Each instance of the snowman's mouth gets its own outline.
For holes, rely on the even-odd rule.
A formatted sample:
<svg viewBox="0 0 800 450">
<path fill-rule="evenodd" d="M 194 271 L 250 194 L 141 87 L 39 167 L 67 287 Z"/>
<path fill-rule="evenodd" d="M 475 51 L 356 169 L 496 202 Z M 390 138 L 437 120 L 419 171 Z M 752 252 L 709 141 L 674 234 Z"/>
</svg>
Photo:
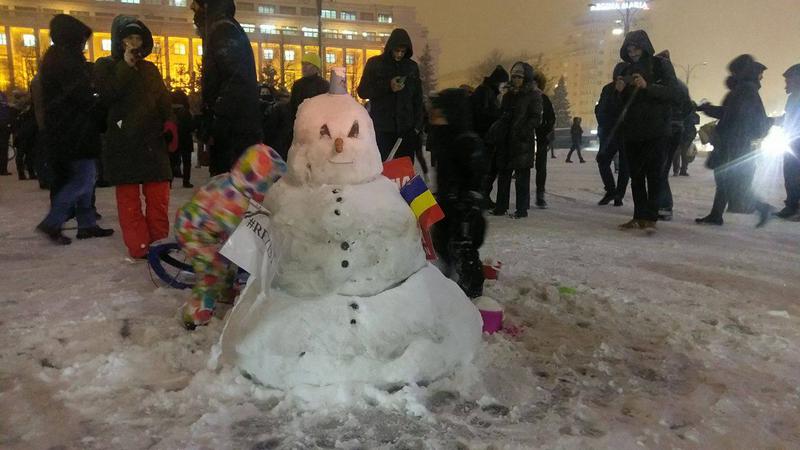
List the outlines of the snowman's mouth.
<svg viewBox="0 0 800 450">
<path fill-rule="evenodd" d="M 329 159 L 328 162 L 332 164 L 342 165 L 353 164 L 354 162 L 353 160 L 347 161 L 342 161 L 331 159 Z"/>
</svg>

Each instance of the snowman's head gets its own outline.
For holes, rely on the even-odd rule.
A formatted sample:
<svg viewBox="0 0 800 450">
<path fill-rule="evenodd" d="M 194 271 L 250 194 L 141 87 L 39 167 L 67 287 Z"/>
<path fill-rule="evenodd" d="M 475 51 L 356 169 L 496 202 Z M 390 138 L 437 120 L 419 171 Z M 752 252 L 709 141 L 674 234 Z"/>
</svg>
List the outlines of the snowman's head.
<svg viewBox="0 0 800 450">
<path fill-rule="evenodd" d="M 371 181 L 381 174 L 383 167 L 376 140 L 372 121 L 365 108 L 348 95 L 324 94 L 305 100 L 299 107 L 294 128 L 294 138 L 289 152 L 287 176 L 300 183 L 315 185 L 332 184 L 358 184 Z"/>
</svg>

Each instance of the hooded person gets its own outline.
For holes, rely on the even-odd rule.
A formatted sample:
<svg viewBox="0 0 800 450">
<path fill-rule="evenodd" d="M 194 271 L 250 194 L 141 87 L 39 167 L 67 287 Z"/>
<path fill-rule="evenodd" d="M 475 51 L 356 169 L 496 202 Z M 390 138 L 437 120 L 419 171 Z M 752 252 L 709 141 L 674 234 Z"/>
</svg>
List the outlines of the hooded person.
<svg viewBox="0 0 800 450">
<path fill-rule="evenodd" d="M 178 139 L 173 133 L 165 137 L 165 125 L 173 119 L 170 95 L 158 69 L 153 63 L 145 60 L 153 48 L 152 34 L 142 21 L 130 16 L 118 15 L 112 23 L 111 35 L 112 45 L 111 55 L 97 60 L 94 68 L 96 81 L 102 100 L 108 111 L 106 124 L 105 143 L 102 159 L 104 178 L 110 185 L 115 186 L 118 214 L 124 242 L 132 258 L 146 258 L 151 243 L 167 237 L 169 233 L 168 205 L 172 173 L 166 139 Z M 146 202 L 143 211 L 142 196 Z"/>
<path fill-rule="evenodd" d="M 672 134 L 672 107 L 677 97 L 677 79 L 672 65 L 667 59 L 655 55 L 655 50 L 646 32 L 642 30 L 629 32 L 620 50 L 621 59 L 628 63 L 622 73 L 623 78 L 614 84 L 624 106 L 622 114 L 622 128 L 624 139 L 625 152 L 631 175 L 631 187 L 634 203 L 634 215 L 630 221 L 620 226 L 621 229 L 643 229 L 651 233 L 655 231 L 662 188 L 662 175 L 669 147 L 669 139 Z"/>
<path fill-rule="evenodd" d="M 44 105 L 44 121 L 48 144 L 48 163 L 52 171 L 51 184 L 52 201 L 49 213 L 36 228 L 53 242 L 62 245 L 70 244 L 72 240 L 63 235 L 61 229 L 64 223 L 74 213 L 78 223 L 78 239 L 110 236 L 114 230 L 100 228 L 96 223 L 96 212 L 92 204 L 92 196 L 97 175 L 96 162 L 102 147 L 100 134 L 103 111 L 98 102 L 83 52 L 84 47 L 93 32 L 90 28 L 70 15 L 58 14 L 50 22 L 50 34 L 53 44 L 44 55 L 39 72 L 42 101 Z"/>
<path fill-rule="evenodd" d="M 785 79 L 786 91 L 789 95 L 786 103 L 785 114 L 779 121 L 790 141 L 790 152 L 785 153 L 783 164 L 785 190 L 787 194 L 784 208 L 775 215 L 784 219 L 792 218 L 800 212 L 800 64 L 795 64 L 782 74 Z"/>
<path fill-rule="evenodd" d="M 548 152 L 552 143 L 552 135 L 554 132 L 556 120 L 554 108 L 549 97 L 544 93 L 546 89 L 547 79 L 543 73 L 537 72 L 535 76 L 537 87 L 542 93 L 542 120 L 540 125 L 536 129 L 536 147 L 535 166 L 536 174 L 535 178 L 536 190 L 536 206 L 540 209 L 547 209 L 547 203 L 545 199 L 547 172 L 547 168 Z"/>
<path fill-rule="evenodd" d="M 209 168 L 211 176 L 229 171 L 245 149 L 262 141 L 263 137 L 259 107 L 258 88 L 254 57 L 249 39 L 241 26 L 235 19 L 235 5 L 233 0 L 194 0 L 191 5 L 198 32 L 203 39 L 202 80 L 201 86 L 204 108 L 203 128 L 200 134 L 205 138 L 209 138 L 211 142 Z"/>
<path fill-rule="evenodd" d="M 194 144 L 192 134 L 195 128 L 195 124 L 190 111 L 189 98 L 183 90 L 177 89 L 170 94 L 171 104 L 177 127 L 178 139 L 178 149 L 170 155 L 171 159 L 173 175 L 182 177 L 182 185 L 185 189 L 194 187 L 191 183 L 191 172 L 192 168 L 191 161 L 194 148 Z"/>
<path fill-rule="evenodd" d="M 763 73 L 767 68 L 750 55 L 744 54 L 734 59 L 728 67 L 730 74 L 725 83 L 730 90 L 720 106 L 705 104 L 698 106 L 697 110 L 718 120 L 711 143 L 715 147 L 705 164 L 714 171 L 716 190 L 712 209 L 708 216 L 696 219 L 697 224 L 722 225 L 724 212 L 747 213 L 756 210 L 759 214 L 758 228 L 766 224 L 770 214 L 770 206 L 754 197 L 752 191 L 752 182 L 755 172 L 755 159 L 751 157 L 754 151 L 753 142 L 766 136 L 771 126 L 771 120 L 767 116 L 759 93 Z"/>
<path fill-rule="evenodd" d="M 418 65 L 411 59 L 413 55 L 413 46 L 409 35 L 405 29 L 394 29 L 386 43 L 383 54 L 372 57 L 367 61 L 358 89 L 358 96 L 370 101 L 370 115 L 373 119 L 377 142 L 382 159 L 386 160 L 398 139 L 402 140 L 395 157 L 409 156 L 413 159 L 421 145 L 420 134 L 423 128 L 424 112 L 422 94 L 422 87 Z"/>
<path fill-rule="evenodd" d="M 615 206 L 622 206 L 629 180 L 628 164 L 624 154 L 621 123 L 620 118 L 623 106 L 617 91 L 615 87 L 618 81 L 624 83 L 622 75 L 628 64 L 627 62 L 620 62 L 614 67 L 611 82 L 604 86 L 595 109 L 595 114 L 598 125 L 598 138 L 600 145 L 598 153 L 596 158 L 601 178 L 604 184 L 605 194 L 598 204 L 602 206 L 609 204 L 613 200 Z M 611 166 L 616 155 L 619 155 L 619 174 L 615 182 Z"/>
<path fill-rule="evenodd" d="M 464 89 L 446 89 L 431 97 L 431 105 L 429 113 L 430 133 L 428 142 L 437 155 L 437 189 L 436 197 L 445 214 L 445 218 L 434 226 L 433 235 L 434 247 L 445 266 L 445 273 L 455 270 L 458 275 L 458 284 L 469 298 L 476 298 L 482 296 L 484 279 L 478 250 L 484 241 L 486 224 L 483 214 L 485 205 L 482 190 L 487 172 L 487 158 L 482 140 L 472 129 L 470 119 L 469 96 Z"/>
<path fill-rule="evenodd" d="M 322 65 L 320 57 L 317 53 L 310 52 L 303 54 L 302 63 L 302 77 L 292 85 L 290 103 L 290 110 L 292 122 L 294 122 L 299 105 L 305 100 L 328 92 L 330 88 L 330 84 L 325 78 L 321 76 Z"/>
<path fill-rule="evenodd" d="M 470 97 L 470 104 L 475 132 L 483 139 L 487 147 L 487 151 L 490 153 L 494 151 L 493 145 L 489 141 L 488 133 L 490 128 L 500 118 L 500 89 L 501 85 L 508 82 L 509 76 L 507 71 L 502 66 L 498 65 L 489 76 L 484 78 L 483 82 L 477 87 Z M 486 178 L 486 185 L 483 191 L 486 199 L 490 208 L 494 207 L 489 198 L 494 183 L 497 177 L 497 168 L 492 165 Z"/>
<path fill-rule="evenodd" d="M 583 130 L 581 126 L 582 122 L 582 117 L 574 117 L 570 130 L 571 142 L 571 147 L 566 159 L 566 163 L 572 163 L 571 158 L 572 154 L 577 151 L 577 152 L 581 164 L 585 163 L 585 160 L 582 156 L 581 151 L 583 144 Z"/>
<path fill-rule="evenodd" d="M 512 218 L 527 217 L 530 206 L 530 174 L 535 162 L 535 132 L 537 127 L 541 125 L 543 112 L 543 104 L 541 93 L 537 87 L 533 67 L 525 62 L 517 62 L 512 66 L 509 90 L 503 97 L 501 105 L 501 116 L 490 131 L 491 139 L 495 144 L 494 163 L 498 169 L 498 191 L 494 215 L 505 215 L 509 207 L 512 175 L 515 175 L 516 211 Z"/>
</svg>

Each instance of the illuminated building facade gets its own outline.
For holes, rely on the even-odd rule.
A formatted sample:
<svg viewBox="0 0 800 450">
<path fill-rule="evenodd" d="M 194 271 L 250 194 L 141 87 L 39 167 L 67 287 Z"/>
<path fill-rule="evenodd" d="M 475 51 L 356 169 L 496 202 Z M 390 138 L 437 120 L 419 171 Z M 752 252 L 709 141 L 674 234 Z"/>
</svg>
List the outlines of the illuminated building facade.
<svg viewBox="0 0 800 450">
<path fill-rule="evenodd" d="M 110 54 L 111 46 L 110 28 L 113 18 L 119 14 L 136 16 L 148 25 L 154 36 L 154 50 L 148 59 L 158 66 L 169 85 L 174 88 L 194 89 L 199 85 L 202 56 L 202 40 L 196 36 L 192 21 L 191 0 L 0 0 L 0 91 L 27 89 L 50 42 L 48 24 L 53 15 L 63 13 L 72 15 L 91 27 L 95 31 L 86 49 L 87 59 L 91 61 Z M 304 52 L 319 52 L 316 2 L 312 0 L 253 0 L 236 2 L 236 17 L 246 31 L 251 42 L 259 80 L 289 89 L 301 75 L 301 60 Z M 414 8 L 379 5 L 364 5 L 324 1 L 321 15 L 323 22 L 323 58 L 325 66 L 346 66 L 351 93 L 355 91 L 367 59 L 382 52 L 385 42 L 394 27 L 407 28 L 414 42 L 423 42 L 424 28 L 417 23 Z"/>
</svg>

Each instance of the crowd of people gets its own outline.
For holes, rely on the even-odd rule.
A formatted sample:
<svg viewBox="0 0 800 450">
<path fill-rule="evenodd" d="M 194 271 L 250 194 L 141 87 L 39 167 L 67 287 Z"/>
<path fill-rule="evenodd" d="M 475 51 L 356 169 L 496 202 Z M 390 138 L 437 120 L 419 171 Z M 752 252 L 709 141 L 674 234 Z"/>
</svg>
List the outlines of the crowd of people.
<svg viewBox="0 0 800 450">
<path fill-rule="evenodd" d="M 45 54 L 29 94 L 15 93 L 12 102 L 0 95 L 0 141 L 5 146 L 13 133 L 19 179 L 35 179 L 52 193 L 50 210 L 36 229 L 57 245 L 72 243 L 61 229 L 72 216 L 78 221 L 77 239 L 111 236 L 115 230 L 100 227 L 94 203 L 96 185 L 114 185 L 122 238 L 131 258 L 145 258 L 152 243 L 170 235 L 169 204 L 173 178 L 182 178 L 182 187 L 190 188 L 195 141 L 208 148 L 209 182 L 179 211 L 174 232 L 191 260 L 198 279 L 183 315 L 187 326 L 204 325 L 211 318 L 216 300 L 229 292 L 231 273 L 217 250 L 240 221 L 250 199 L 259 200 L 285 170 L 296 111 L 304 100 L 330 91 L 318 54 L 302 55 L 302 76 L 288 93 L 257 82 L 250 42 L 235 17 L 234 0 L 193 0 L 191 7 L 204 47 L 200 95 L 168 90 L 157 67 L 145 59 L 153 49 L 153 36 L 142 19 L 121 15 L 113 21 L 111 55 L 88 63 L 82 51 L 93 30 L 77 19 L 60 13 L 50 23 L 53 45 Z M 481 296 L 483 281 L 479 251 L 486 231 L 485 213 L 519 219 L 529 216 L 531 171 L 535 169 L 535 207 L 546 208 L 547 163 L 553 156 L 556 116 L 547 94 L 547 77 L 522 60 L 508 68 L 497 66 L 474 91 L 461 88 L 432 93 L 426 103 L 409 33 L 398 28 L 389 36 L 383 54 L 368 59 L 357 93 L 366 103 L 374 124 L 378 148 L 384 160 L 406 156 L 419 161 L 427 174 L 422 148 L 426 147 L 437 174 L 437 199 L 447 216 L 434 230 L 434 244 L 445 266 L 458 274 L 459 284 L 470 297 Z M 771 210 L 752 190 L 755 142 L 765 136 L 772 125 L 782 125 L 792 137 L 800 132 L 800 64 L 785 72 L 789 100 L 784 118 L 768 118 L 758 93 L 765 67 L 748 54 L 736 58 L 729 66 L 728 93 L 721 106 L 693 103 L 687 87 L 676 78 L 668 51 L 657 53 L 646 32 L 629 32 L 620 50 L 620 59 L 595 106 L 599 143 L 597 162 L 605 193 L 598 204 L 621 206 L 630 182 L 634 207 L 633 217 L 619 228 L 655 232 L 657 222 L 672 220 L 673 201 L 669 174 L 687 177 L 701 112 L 718 121 L 707 138 L 715 146 L 706 163 L 714 171 L 716 193 L 712 210 L 698 224 L 722 225 L 724 212 L 759 213 L 758 227 L 769 219 Z M 784 163 L 787 204 L 776 216 L 788 219 L 800 214 L 800 140 L 794 140 Z M 566 162 L 571 162 L 574 151 L 584 164 L 582 119 L 575 117 L 570 132 L 572 143 Z M 0 160 L 0 175 L 8 175 L 6 160 Z M 514 213 L 510 194 L 512 181 L 515 186 Z M 490 197 L 497 184 L 495 201 Z"/>
</svg>

